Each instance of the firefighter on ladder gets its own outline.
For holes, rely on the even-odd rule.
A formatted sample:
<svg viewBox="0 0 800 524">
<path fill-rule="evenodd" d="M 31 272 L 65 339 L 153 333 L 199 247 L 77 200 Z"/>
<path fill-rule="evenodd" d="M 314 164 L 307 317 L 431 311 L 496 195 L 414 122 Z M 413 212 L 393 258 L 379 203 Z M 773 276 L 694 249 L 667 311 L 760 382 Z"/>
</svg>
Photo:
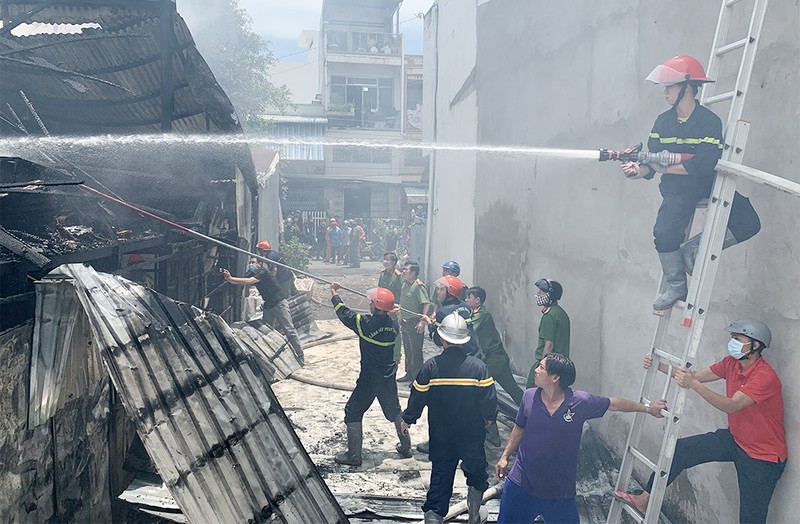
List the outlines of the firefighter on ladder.
<svg viewBox="0 0 800 524">
<path fill-rule="evenodd" d="M 692 153 L 693 157 L 681 163 L 665 167 L 655 163 L 642 165 L 634 162 L 622 163 L 622 170 L 628 179 L 652 179 L 657 173 L 661 174 L 659 189 L 663 198 L 653 230 L 654 240 L 667 286 L 665 291 L 656 298 L 652 308 L 657 311 L 670 309 L 677 301 L 686 299 L 687 291 L 686 272 L 691 276 L 700 240 L 699 234 L 682 244 L 699 200 L 709 197 L 714 181 L 716 164 L 723 150 L 722 124 L 719 117 L 696 100 L 701 84 L 714 81 L 707 77 L 701 64 L 691 56 L 681 55 L 669 59 L 654 69 L 646 79 L 664 87 L 664 97 L 671 108 L 657 117 L 649 136 L 648 148 L 651 152 L 668 151 L 676 153 Z M 760 230 L 759 218 L 748 199 L 736 192 L 732 204 L 723 249 L 747 240 Z"/>
</svg>

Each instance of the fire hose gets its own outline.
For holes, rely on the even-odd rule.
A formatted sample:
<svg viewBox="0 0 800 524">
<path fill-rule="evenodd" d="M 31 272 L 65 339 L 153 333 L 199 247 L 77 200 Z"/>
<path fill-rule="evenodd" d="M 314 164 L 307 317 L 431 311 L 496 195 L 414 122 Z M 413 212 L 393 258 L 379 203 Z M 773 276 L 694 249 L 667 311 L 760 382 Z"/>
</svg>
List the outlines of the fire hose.
<svg viewBox="0 0 800 524">
<path fill-rule="evenodd" d="M 664 150 L 657 152 L 642 151 L 643 144 L 641 142 L 634 146 L 630 147 L 622 151 L 618 151 L 606 149 L 599 149 L 599 161 L 608 161 L 637 162 L 640 164 L 650 164 L 654 163 L 660 166 L 665 167 L 672 165 L 680 164 L 695 156 L 694 154 L 686 153 L 675 153 Z"/>
<path fill-rule="evenodd" d="M 224 248 L 229 249 L 244 254 L 262 261 L 271 264 L 286 268 L 292 271 L 306 276 L 329 285 L 333 284 L 334 282 L 321 277 L 254 253 L 248 251 L 203 234 L 154 214 L 124 201 L 81 183 L 78 186 L 105 199 L 112 201 L 136 212 L 165 224 L 204 241 L 212 243 Z M 367 297 L 366 293 L 358 291 L 348 287 L 339 284 L 340 288 L 344 290 L 362 297 Z M 414 316 L 422 316 L 422 314 L 405 309 L 401 307 L 397 306 L 397 310 L 407 313 Z"/>
</svg>

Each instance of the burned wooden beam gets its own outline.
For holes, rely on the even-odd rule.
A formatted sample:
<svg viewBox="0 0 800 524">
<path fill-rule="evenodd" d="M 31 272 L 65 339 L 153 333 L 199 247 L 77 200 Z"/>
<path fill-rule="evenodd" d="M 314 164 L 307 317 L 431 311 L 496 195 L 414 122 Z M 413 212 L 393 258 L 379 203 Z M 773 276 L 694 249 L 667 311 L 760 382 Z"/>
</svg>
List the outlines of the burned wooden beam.
<svg viewBox="0 0 800 524">
<path fill-rule="evenodd" d="M 31 246 L 12 235 L 4 228 L 0 225 L 0 245 L 8 249 L 17 255 L 22 257 L 29 261 L 39 268 L 45 267 L 52 262 L 51 260 L 38 252 Z"/>
</svg>

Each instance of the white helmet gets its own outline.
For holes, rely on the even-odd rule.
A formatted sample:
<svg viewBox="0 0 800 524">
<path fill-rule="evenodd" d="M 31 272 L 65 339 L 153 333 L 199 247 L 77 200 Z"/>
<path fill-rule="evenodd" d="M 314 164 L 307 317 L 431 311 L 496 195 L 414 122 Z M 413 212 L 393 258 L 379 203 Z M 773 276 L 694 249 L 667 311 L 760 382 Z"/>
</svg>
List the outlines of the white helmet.
<svg viewBox="0 0 800 524">
<path fill-rule="evenodd" d="M 459 345 L 468 342 L 471 338 L 465 319 L 455 312 L 445 316 L 437 330 L 439 337 L 451 344 Z"/>
</svg>

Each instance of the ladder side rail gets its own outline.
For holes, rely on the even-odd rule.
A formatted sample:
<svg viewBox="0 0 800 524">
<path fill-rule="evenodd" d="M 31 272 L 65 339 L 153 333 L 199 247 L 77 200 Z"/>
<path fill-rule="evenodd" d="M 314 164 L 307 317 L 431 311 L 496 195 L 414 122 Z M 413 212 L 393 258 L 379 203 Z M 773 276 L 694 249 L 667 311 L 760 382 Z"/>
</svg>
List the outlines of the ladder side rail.
<svg viewBox="0 0 800 524">
<path fill-rule="evenodd" d="M 728 6 L 726 2 L 722 0 L 714 36 L 712 42 L 711 51 L 707 67 L 707 76 L 713 79 L 717 78 L 720 68 L 719 59 L 717 55 L 717 49 L 723 45 L 728 33 L 729 29 L 733 6 Z M 700 103 L 706 106 L 706 100 L 716 93 L 716 83 L 704 83 L 700 95 Z"/>
<path fill-rule="evenodd" d="M 761 37 L 761 32 L 768 5 L 768 0 L 755 0 L 755 3 L 748 30 L 747 36 L 748 40 L 745 44 L 734 88 L 735 96 L 730 105 L 726 125 L 727 131 L 741 118 L 747 93 L 750 84 L 755 57 Z"/>
</svg>

